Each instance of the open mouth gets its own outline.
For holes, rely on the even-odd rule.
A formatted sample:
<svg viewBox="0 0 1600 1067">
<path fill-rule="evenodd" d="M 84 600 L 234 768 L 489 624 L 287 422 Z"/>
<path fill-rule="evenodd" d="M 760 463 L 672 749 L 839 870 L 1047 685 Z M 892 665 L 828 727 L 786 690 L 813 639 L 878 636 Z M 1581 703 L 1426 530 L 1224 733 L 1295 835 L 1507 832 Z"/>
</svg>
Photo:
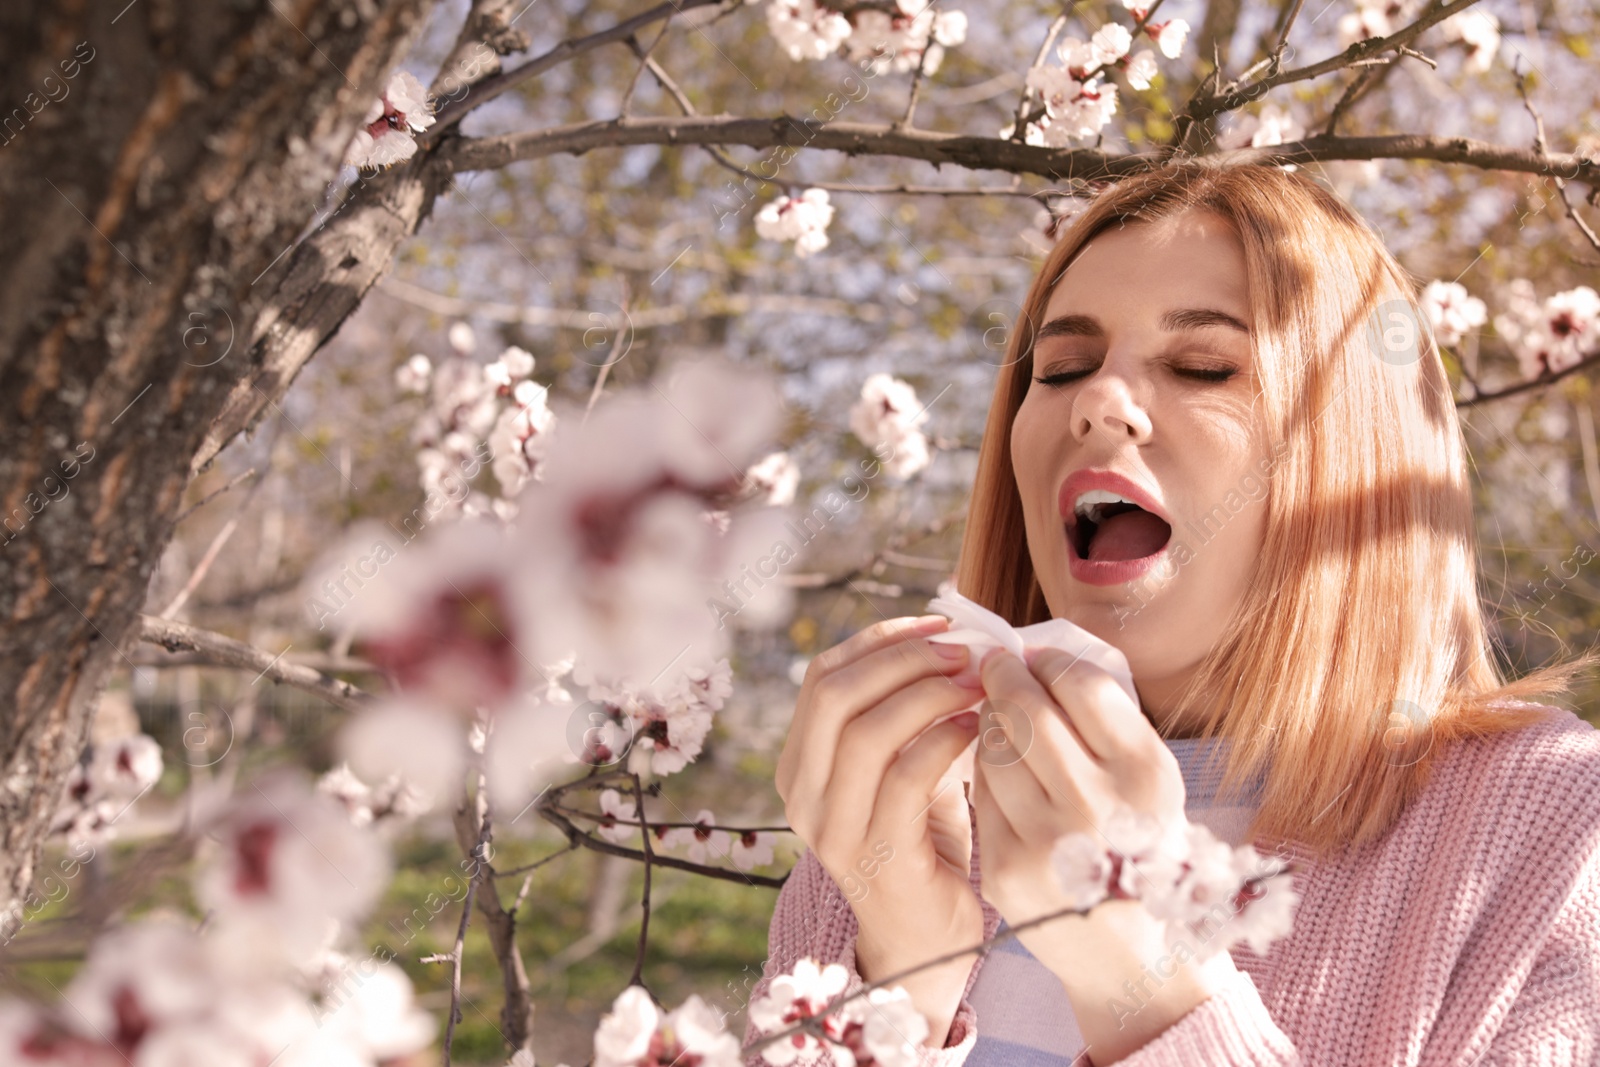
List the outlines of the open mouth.
<svg viewBox="0 0 1600 1067">
<path fill-rule="evenodd" d="M 1108 491 L 1093 490 L 1080 497 L 1067 524 L 1067 536 L 1078 559 L 1095 562 L 1116 562 L 1140 559 L 1160 553 L 1171 538 L 1172 528 L 1165 520 L 1128 500 Z"/>
</svg>

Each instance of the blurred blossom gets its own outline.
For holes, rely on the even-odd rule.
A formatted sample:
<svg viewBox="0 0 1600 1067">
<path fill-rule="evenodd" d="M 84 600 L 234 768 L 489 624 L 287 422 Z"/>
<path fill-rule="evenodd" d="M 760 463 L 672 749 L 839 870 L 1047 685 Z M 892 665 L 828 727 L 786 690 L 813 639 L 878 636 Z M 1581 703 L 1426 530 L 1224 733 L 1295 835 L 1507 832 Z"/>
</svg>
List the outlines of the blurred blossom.
<svg viewBox="0 0 1600 1067">
<path fill-rule="evenodd" d="M 1159 71 L 1153 50 L 1142 49 L 1133 55 L 1127 66 L 1126 75 L 1130 87 L 1139 90 L 1148 89 Z"/>
<path fill-rule="evenodd" d="M 653 393 L 616 394 L 578 423 L 552 435 L 543 481 L 523 491 L 514 537 L 520 547 L 522 595 L 547 621 L 535 638 L 536 661 L 549 663 L 572 655 L 593 677 L 647 684 L 674 662 L 708 663 L 723 654 L 728 634 L 706 602 L 723 583 L 738 580 L 781 531 L 782 515 L 777 509 L 733 509 L 726 533 L 706 524 L 703 514 L 729 503 L 740 488 L 744 469 L 765 452 L 782 411 L 769 381 L 732 368 L 703 364 L 685 368 Z M 788 590 L 771 581 L 755 591 L 738 615 L 746 624 L 763 625 L 776 621 L 789 606 Z"/>
<path fill-rule="evenodd" d="M 397 774 L 391 773 L 376 786 L 370 786 L 354 774 L 347 763 L 341 763 L 318 779 L 317 790 L 343 803 L 353 825 L 359 827 L 377 824 L 407 822 L 431 808 L 432 798 Z"/>
<path fill-rule="evenodd" d="M 385 847 L 370 833 L 354 827 L 342 804 L 307 787 L 298 777 L 284 774 L 255 783 L 209 821 L 209 835 L 216 845 L 196 876 L 196 895 L 204 907 L 212 909 L 211 936 L 235 942 L 239 960 L 279 957 L 293 962 L 307 958 L 327 939 L 330 929 L 356 920 L 372 906 L 388 879 L 391 867 Z"/>
<path fill-rule="evenodd" d="M 414 355 L 396 370 L 395 377 L 397 387 L 403 392 L 420 395 L 426 393 L 431 376 L 432 364 L 426 355 L 418 353 Z"/>
<path fill-rule="evenodd" d="M 1449 16 L 1440 25 L 1446 40 L 1460 42 L 1468 48 L 1467 69 L 1479 73 L 1489 71 L 1501 43 L 1500 23 L 1495 15 L 1478 7 Z"/>
<path fill-rule="evenodd" d="M 773 863 L 776 834 L 769 831 L 745 831 L 733 839 L 731 853 L 734 864 L 738 869 L 747 871 Z"/>
<path fill-rule="evenodd" d="M 114 826 L 134 801 L 159 781 L 165 767 L 160 744 L 146 734 L 137 733 L 125 737 L 95 742 L 87 761 L 74 764 L 69 772 L 65 794 L 52 822 L 52 832 L 63 834 L 71 841 L 109 841 L 115 834 Z"/>
<path fill-rule="evenodd" d="M 1189 25 L 1184 19 L 1171 19 L 1165 22 L 1150 22 L 1145 24 L 1145 31 L 1156 43 L 1163 55 L 1172 60 L 1180 57 L 1190 29 Z"/>
<path fill-rule="evenodd" d="M 1486 306 L 1482 300 L 1470 295 L 1464 286 L 1456 282 L 1433 280 L 1424 288 L 1420 297 L 1420 302 L 1438 343 L 1447 346 L 1454 346 L 1470 331 L 1482 326 L 1487 320 Z"/>
<path fill-rule="evenodd" d="M 1247 845 L 1233 847 L 1217 839 L 1208 828 L 1197 824 L 1165 825 L 1148 815 L 1124 808 L 1105 820 L 1105 843 L 1088 833 L 1064 834 L 1052 847 L 1051 862 L 1068 907 L 1086 911 L 1107 899 L 1137 899 L 1150 914 L 1165 922 L 1167 947 L 1186 946 L 1189 953 L 1203 960 L 1245 941 L 1255 953 L 1265 955 L 1272 942 L 1288 934 L 1298 899 L 1285 863 L 1275 857 L 1264 857 Z"/>
<path fill-rule="evenodd" d="M 1531 282 L 1526 279 L 1514 279 L 1508 287 L 1505 311 L 1493 317 L 1496 331 L 1517 356 L 1522 376 L 1529 381 L 1546 373 L 1558 373 L 1574 366 L 1596 351 L 1597 332 L 1600 328 L 1600 297 L 1587 285 L 1567 290 L 1540 301 Z"/>
<path fill-rule="evenodd" d="M 864 382 L 860 396 L 849 412 L 849 424 L 852 431 L 866 446 L 882 457 L 885 449 L 893 451 L 884 464 L 892 476 L 908 477 L 926 466 L 930 458 L 926 439 L 920 429 L 931 417 L 908 383 L 884 373 L 876 373 Z"/>
<path fill-rule="evenodd" d="M 771 0 L 767 9 L 768 27 L 778 44 L 785 49 L 793 60 L 820 60 L 834 53 L 853 30 L 850 22 L 841 14 L 813 0 Z"/>
<path fill-rule="evenodd" d="M 804 258 L 828 246 L 829 240 L 826 232 L 834 213 L 827 189 L 811 188 L 798 197 L 782 196 L 762 207 L 756 214 L 755 227 L 758 235 L 765 239 L 777 241 L 793 241 L 795 256 Z"/>
<path fill-rule="evenodd" d="M 753 490 L 761 495 L 765 503 L 780 506 L 793 503 L 800 478 L 799 467 L 787 452 L 772 452 L 746 470 L 746 480 Z"/>
</svg>

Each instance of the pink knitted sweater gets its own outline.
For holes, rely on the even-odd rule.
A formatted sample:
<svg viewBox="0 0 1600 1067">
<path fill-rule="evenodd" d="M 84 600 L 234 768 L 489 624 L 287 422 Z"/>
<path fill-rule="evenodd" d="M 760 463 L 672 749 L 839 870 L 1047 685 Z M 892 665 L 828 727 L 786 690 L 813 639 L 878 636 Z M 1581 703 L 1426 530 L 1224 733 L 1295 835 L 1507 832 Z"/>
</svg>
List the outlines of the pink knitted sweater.
<svg viewBox="0 0 1600 1067">
<path fill-rule="evenodd" d="M 1565 709 L 1551 708 L 1551 720 L 1503 735 L 1457 742 L 1439 754 L 1427 786 L 1381 838 L 1314 863 L 1292 843 L 1288 851 L 1299 863 L 1294 929 L 1261 958 L 1242 945 L 1232 951 L 1239 977 L 1119 1064 L 1125 1067 L 1191 1067 L 1202 1064 L 1498 1067 L 1511 1064 L 1586 1065 L 1600 1063 L 1600 732 Z M 769 956 L 754 998 L 803 957 L 842 964 L 851 973 L 847 993 L 863 986 L 854 962 L 855 918 L 842 892 L 808 849 L 779 893 L 770 927 Z M 983 1024 L 968 998 L 983 962 L 973 968 L 943 1049 L 921 1049 L 921 1067 L 960 1067 Z M 981 894 L 979 844 L 974 820 L 971 884 Z M 993 936 L 1001 916 L 984 900 L 985 937 Z M 746 1045 L 759 1035 L 747 1026 Z"/>
</svg>

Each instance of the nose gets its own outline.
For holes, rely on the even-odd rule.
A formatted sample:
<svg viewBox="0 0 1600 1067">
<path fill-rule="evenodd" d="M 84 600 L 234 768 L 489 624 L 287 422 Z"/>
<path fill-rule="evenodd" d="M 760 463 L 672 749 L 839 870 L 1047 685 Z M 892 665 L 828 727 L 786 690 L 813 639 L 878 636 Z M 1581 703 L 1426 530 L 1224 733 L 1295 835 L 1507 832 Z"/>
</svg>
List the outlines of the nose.
<svg viewBox="0 0 1600 1067">
<path fill-rule="evenodd" d="M 1107 435 L 1117 444 L 1141 444 L 1150 439 L 1152 428 L 1148 414 L 1133 394 L 1125 378 L 1109 372 L 1109 367 L 1102 367 L 1099 373 L 1094 374 L 1073 397 L 1072 428 L 1075 437 L 1081 444 L 1097 433 Z"/>
</svg>

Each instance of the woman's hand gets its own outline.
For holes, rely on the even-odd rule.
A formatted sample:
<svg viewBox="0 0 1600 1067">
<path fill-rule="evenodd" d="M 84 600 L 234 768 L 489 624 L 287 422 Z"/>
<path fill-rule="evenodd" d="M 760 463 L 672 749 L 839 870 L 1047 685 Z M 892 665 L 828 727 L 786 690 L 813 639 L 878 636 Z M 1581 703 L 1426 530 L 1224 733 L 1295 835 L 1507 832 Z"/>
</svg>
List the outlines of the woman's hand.
<svg viewBox="0 0 1600 1067">
<path fill-rule="evenodd" d="M 960 788 L 938 788 L 939 780 L 976 734 L 977 714 L 970 713 L 930 726 L 981 701 L 983 693 L 966 647 L 926 642 L 925 637 L 949 628 L 943 616 L 892 619 L 869 628 L 815 657 L 808 668 L 775 777 L 789 823 L 845 893 L 858 921 L 857 970 L 872 981 L 983 939 L 983 909 L 970 884 L 971 824 L 967 801 Z M 902 983 L 929 1022 L 928 1045 L 942 1047 L 976 955 L 920 972 Z"/>
<path fill-rule="evenodd" d="M 980 746 L 971 796 L 982 846 L 982 892 L 1012 927 L 1070 906 L 1049 862 L 1053 844 L 1065 833 L 1088 832 L 1100 840 L 1108 817 L 1124 805 L 1169 824 L 1184 825 L 1185 784 L 1175 757 L 1136 704 L 1106 672 L 1057 649 L 1029 651 L 1029 664 L 1002 650 L 993 650 L 982 660 L 981 673 L 986 694 L 985 727 L 1004 731 L 1006 744 Z M 1163 925 L 1134 900 L 1102 902 L 1086 917 L 1068 917 L 1043 924 L 1017 935 L 1030 952 L 1061 978 L 1095 1064 L 1111 1063 L 1141 1046 L 1206 998 L 1232 963 L 1224 952 L 1203 967 L 1167 956 Z"/>
</svg>

